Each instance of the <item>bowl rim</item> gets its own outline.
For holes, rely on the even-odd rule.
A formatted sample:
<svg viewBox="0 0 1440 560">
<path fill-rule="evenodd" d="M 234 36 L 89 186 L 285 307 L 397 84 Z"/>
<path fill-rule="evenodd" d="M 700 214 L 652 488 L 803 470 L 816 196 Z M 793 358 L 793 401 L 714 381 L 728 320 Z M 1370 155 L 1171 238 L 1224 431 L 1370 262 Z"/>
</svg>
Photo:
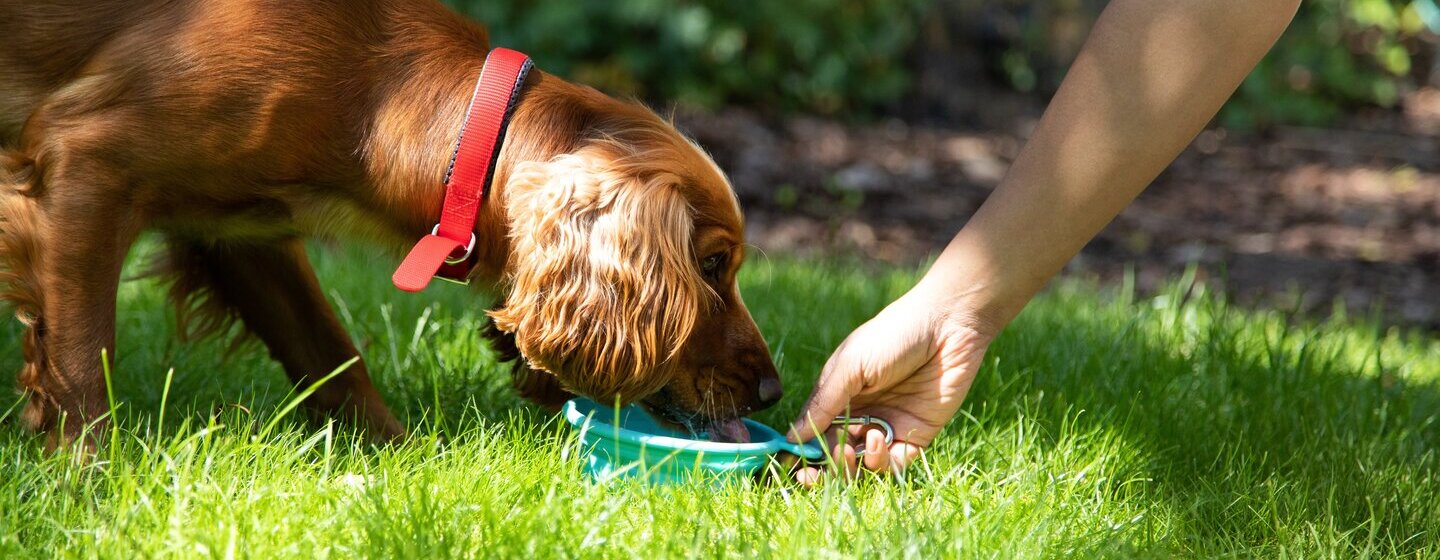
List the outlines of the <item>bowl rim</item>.
<svg viewBox="0 0 1440 560">
<path fill-rule="evenodd" d="M 591 399 L 581 397 L 565 402 L 564 413 L 569 424 L 583 432 L 592 431 L 602 438 L 637 443 L 650 447 L 667 449 L 736 455 L 772 454 L 783 451 L 813 459 L 818 458 L 809 456 L 820 451 L 803 445 L 790 443 L 782 434 L 770 427 L 748 418 L 740 418 L 752 432 L 759 430 L 772 435 L 765 443 L 733 443 L 711 442 L 647 433 L 616 425 L 604 420 L 599 421 L 611 428 L 597 430 L 591 419 L 600 417 L 598 412 L 616 410 Z M 581 405 L 592 409 L 589 413 L 580 411 Z"/>
</svg>

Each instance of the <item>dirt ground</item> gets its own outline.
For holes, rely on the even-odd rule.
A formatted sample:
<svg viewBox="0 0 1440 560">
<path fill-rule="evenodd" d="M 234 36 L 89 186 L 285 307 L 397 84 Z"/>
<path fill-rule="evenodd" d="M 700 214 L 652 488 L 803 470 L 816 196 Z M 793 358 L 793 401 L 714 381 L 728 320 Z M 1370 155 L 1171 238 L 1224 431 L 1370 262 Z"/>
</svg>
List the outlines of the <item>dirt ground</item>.
<svg viewBox="0 0 1440 560">
<path fill-rule="evenodd" d="M 1339 300 L 1352 313 L 1379 313 L 1384 322 L 1440 330 L 1440 91 L 1424 90 L 1408 96 L 1401 110 L 1361 113 L 1329 129 L 1281 128 L 1261 134 L 1235 135 L 1220 129 L 1207 130 L 1141 197 L 1108 227 L 1069 265 L 1069 273 L 1115 279 L 1133 265 L 1140 289 L 1150 290 L 1195 262 L 1203 279 L 1217 279 L 1240 303 L 1292 309 L 1311 316 L 1327 316 Z M 883 262 L 914 263 L 939 250 L 972 214 L 1001 179 L 1042 109 L 1036 101 L 1010 98 L 976 127 L 916 126 L 895 119 L 867 125 L 846 125 L 811 117 L 766 118 L 747 110 L 678 114 L 677 121 L 712 153 L 731 177 L 746 211 L 751 241 L 763 249 L 805 254 L 854 253 Z"/>
</svg>

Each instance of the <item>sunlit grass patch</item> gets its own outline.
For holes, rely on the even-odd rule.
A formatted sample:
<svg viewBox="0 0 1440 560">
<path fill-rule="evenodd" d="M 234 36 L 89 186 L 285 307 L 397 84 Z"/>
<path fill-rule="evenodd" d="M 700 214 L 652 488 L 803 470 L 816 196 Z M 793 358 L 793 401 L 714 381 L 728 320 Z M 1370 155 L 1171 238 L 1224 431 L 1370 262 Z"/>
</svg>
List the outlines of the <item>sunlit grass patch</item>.
<svg viewBox="0 0 1440 560">
<path fill-rule="evenodd" d="M 41 452 L 41 440 L 17 428 L 12 408 L 0 433 L 0 557 L 505 557 L 768 556 L 782 557 L 1247 556 L 1440 556 L 1440 347 L 1434 339 L 1356 322 L 1301 324 L 1276 313 L 1244 310 L 1183 279 L 1153 298 L 1064 282 L 1038 299 L 996 343 L 962 413 L 904 480 L 865 479 L 808 490 L 771 482 L 653 487 L 627 482 L 597 487 L 582 476 L 568 426 L 522 402 L 509 391 L 507 373 L 477 336 L 486 302 L 455 286 L 407 296 L 388 286 L 389 265 L 358 252 L 315 251 L 321 276 L 388 402 L 413 431 L 408 443 L 378 449 L 337 424 L 308 421 L 299 413 L 274 421 L 293 396 L 284 376 L 256 345 L 227 356 L 222 343 L 179 344 L 158 286 L 141 280 L 122 288 L 115 390 L 118 437 L 91 464 L 79 466 Z M 742 290 L 781 367 L 788 397 L 759 419 L 780 426 L 795 413 L 834 344 L 913 282 L 914 271 L 777 259 L 752 262 L 741 276 Z M 13 371 L 20 363 L 13 324 L 0 333 L 0 356 Z"/>
</svg>

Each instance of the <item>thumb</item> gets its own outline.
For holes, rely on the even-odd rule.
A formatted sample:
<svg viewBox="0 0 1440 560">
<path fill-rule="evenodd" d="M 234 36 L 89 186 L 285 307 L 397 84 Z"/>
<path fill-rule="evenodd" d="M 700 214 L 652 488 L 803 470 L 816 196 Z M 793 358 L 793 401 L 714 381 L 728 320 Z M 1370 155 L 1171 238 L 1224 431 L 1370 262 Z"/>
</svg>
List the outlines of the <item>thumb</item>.
<svg viewBox="0 0 1440 560">
<path fill-rule="evenodd" d="M 844 412 L 850 401 L 860 390 L 862 377 L 843 355 L 837 354 L 828 362 L 817 383 L 814 391 L 803 407 L 799 416 L 792 425 L 788 435 L 789 441 L 797 443 L 812 439 L 829 428 L 834 418 Z"/>
</svg>

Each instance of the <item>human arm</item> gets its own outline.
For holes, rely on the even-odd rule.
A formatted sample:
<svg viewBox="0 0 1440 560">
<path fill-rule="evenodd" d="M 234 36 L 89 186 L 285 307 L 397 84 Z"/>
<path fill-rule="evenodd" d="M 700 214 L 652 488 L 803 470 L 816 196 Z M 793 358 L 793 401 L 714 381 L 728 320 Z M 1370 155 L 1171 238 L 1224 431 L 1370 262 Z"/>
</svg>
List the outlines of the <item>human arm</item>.
<svg viewBox="0 0 1440 560">
<path fill-rule="evenodd" d="M 951 242 L 916 286 L 857 330 L 839 346 L 822 371 L 815 390 L 792 429 L 792 439 L 805 440 L 826 429 L 837 414 L 874 415 L 888 420 L 895 429 L 896 444 L 888 446 L 872 431 L 855 430 L 833 450 L 853 469 L 855 446 L 868 450 L 863 465 L 876 471 L 912 462 L 958 411 L 991 340 L 1061 268 L 1155 178 L 1204 127 L 1273 44 L 1293 17 L 1300 0 L 1114 0 L 1106 7 L 1039 124 L 1000 185 Z"/>
</svg>

